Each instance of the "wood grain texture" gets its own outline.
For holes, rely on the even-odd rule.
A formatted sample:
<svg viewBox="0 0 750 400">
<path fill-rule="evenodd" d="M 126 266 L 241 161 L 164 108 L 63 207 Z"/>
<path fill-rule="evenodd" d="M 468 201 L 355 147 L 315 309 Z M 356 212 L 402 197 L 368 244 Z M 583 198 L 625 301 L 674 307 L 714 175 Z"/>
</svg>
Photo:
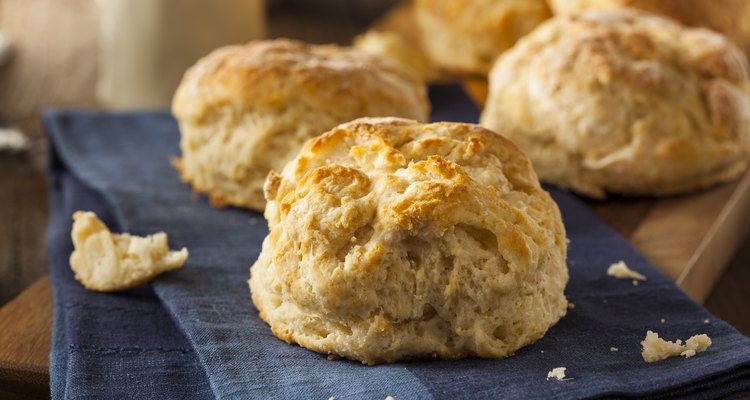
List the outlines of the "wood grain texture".
<svg viewBox="0 0 750 400">
<path fill-rule="evenodd" d="M 53 305 L 51 292 L 48 277 L 44 277 L 32 285 L 19 296 L 0 309 L 0 386 L 5 392 L 23 394 L 49 394 L 49 353 L 51 346 L 52 309 Z"/>
<path fill-rule="evenodd" d="M 44 240 L 44 231 L 48 217 L 48 200 L 46 182 L 43 174 L 33 166 L 30 155 L 7 155 L 0 155 L 0 222 L 0 273 L 0 304 L 5 303 L 45 273 L 47 269 L 47 261 L 43 250 Z"/>
</svg>

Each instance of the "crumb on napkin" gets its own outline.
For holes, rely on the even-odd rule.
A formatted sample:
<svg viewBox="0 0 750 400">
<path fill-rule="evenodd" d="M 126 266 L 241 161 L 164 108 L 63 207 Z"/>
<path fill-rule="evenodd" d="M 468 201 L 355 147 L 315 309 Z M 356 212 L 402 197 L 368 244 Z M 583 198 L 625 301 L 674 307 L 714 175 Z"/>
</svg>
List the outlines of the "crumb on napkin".
<svg viewBox="0 0 750 400">
<path fill-rule="evenodd" d="M 93 212 L 76 211 L 73 215 L 73 225 L 71 235 L 75 249 L 70 257 L 70 264 L 76 278 L 85 288 L 95 291 L 107 292 L 124 290 L 144 283 L 164 272 L 182 267 L 188 256 L 188 251 L 185 247 L 178 251 L 169 251 L 167 233 L 161 232 L 144 237 L 135 236 L 127 233 L 113 234 Z"/>
<path fill-rule="evenodd" d="M 553 378 L 559 381 L 569 380 L 573 378 L 566 378 L 566 373 L 565 375 L 566 368 L 564 367 L 557 367 L 548 372 L 547 379 L 548 380 L 553 379 Z"/>
<path fill-rule="evenodd" d="M 670 357 L 677 356 L 684 356 L 687 358 L 694 356 L 697 352 L 705 351 L 712 343 L 711 339 L 705 334 L 695 335 L 686 340 L 684 344 L 679 339 L 673 342 L 660 339 L 657 332 L 648 331 L 645 338 L 641 343 L 643 347 L 642 354 L 644 361 L 649 362 L 653 362 L 663 360 Z"/>
<path fill-rule="evenodd" d="M 633 279 L 633 285 L 637 285 L 639 280 L 645 281 L 647 278 L 643 275 L 629 268 L 624 261 L 620 261 L 610 265 L 607 271 L 607 275 L 610 276 L 621 279 Z"/>
<path fill-rule="evenodd" d="M 617 352 L 620 350 L 616 347 L 611 347 L 610 350 L 612 352 Z"/>
</svg>

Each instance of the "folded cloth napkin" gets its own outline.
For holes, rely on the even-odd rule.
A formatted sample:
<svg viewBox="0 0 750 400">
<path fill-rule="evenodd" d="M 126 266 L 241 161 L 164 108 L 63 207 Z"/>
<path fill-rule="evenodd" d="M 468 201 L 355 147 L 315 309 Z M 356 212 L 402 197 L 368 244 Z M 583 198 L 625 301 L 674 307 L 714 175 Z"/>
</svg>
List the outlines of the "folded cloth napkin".
<svg viewBox="0 0 750 400">
<path fill-rule="evenodd" d="M 328 361 L 325 356 L 279 341 L 258 317 L 247 288 L 248 269 L 257 256 L 268 227 L 260 214 L 240 209 L 214 209 L 180 180 L 168 161 L 178 152 L 179 133 L 174 120 L 166 113 L 49 112 L 44 119 L 53 154 L 51 173 L 52 212 L 47 241 L 55 299 L 55 321 L 51 368 L 53 397 L 234 398 L 377 399 L 472 398 L 735 397 L 750 394 L 750 340 L 689 299 L 571 194 L 550 189 L 561 210 L 570 240 L 569 256 L 570 282 L 565 292 L 575 307 L 539 341 L 502 360 L 425 361 L 369 366 L 346 360 Z M 184 268 L 159 277 L 149 285 L 119 294 L 90 293 L 77 286 L 68 265 L 70 216 L 76 209 L 95 210 L 114 229 L 139 234 L 167 231 L 172 247 L 188 246 L 191 254 Z M 639 343 L 650 329 L 671 340 L 705 332 L 714 340 L 710 349 L 689 359 L 674 358 L 651 364 L 642 361 Z M 456 86 L 433 87 L 434 119 L 476 121 L 477 111 Z M 606 275 L 607 266 L 621 260 L 649 278 L 637 286 Z M 547 372 L 557 367 L 567 367 L 568 381 L 547 380 Z"/>
</svg>

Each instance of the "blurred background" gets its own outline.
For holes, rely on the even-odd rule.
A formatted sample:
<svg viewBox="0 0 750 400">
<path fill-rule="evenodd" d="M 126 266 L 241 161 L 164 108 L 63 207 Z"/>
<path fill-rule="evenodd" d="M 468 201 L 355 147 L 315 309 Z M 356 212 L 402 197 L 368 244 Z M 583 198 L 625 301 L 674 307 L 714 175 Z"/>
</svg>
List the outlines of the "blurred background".
<svg viewBox="0 0 750 400">
<path fill-rule="evenodd" d="M 44 174 L 45 146 L 39 115 L 47 108 L 113 108 L 166 107 L 183 71 L 198 58 L 219 45 L 242 42 L 256 38 L 289 37 L 315 43 L 350 44 L 353 37 L 362 32 L 398 0 L 142 0 L 0 0 L 0 47 L 10 42 L 10 52 L 0 50 L 0 212 L 0 304 L 4 304 L 48 271 L 43 246 L 48 213 L 46 180 Z M 708 309 L 750 335 L 750 319 L 745 307 L 750 301 L 750 291 L 744 289 L 750 281 L 750 243 L 745 243 L 707 300 Z"/>
</svg>

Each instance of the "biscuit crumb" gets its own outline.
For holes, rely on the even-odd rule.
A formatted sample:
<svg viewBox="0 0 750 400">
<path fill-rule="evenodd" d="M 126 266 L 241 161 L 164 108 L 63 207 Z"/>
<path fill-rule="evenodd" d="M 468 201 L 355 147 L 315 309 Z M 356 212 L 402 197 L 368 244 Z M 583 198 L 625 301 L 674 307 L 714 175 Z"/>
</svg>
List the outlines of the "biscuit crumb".
<svg viewBox="0 0 750 400">
<path fill-rule="evenodd" d="M 575 304 L 573 303 L 568 303 L 568 304 L 567 308 L 571 310 L 575 308 Z"/>
<path fill-rule="evenodd" d="M 75 274 L 75 278 L 87 289 L 95 291 L 106 292 L 125 290 L 147 282 L 162 273 L 182 267 L 189 256 L 186 247 L 178 251 L 169 251 L 167 233 L 160 232 L 144 237 L 131 235 L 127 233 L 113 234 L 93 212 L 76 211 L 73 215 L 73 224 L 71 235 L 75 249 L 70 256 L 70 265 Z"/>
<path fill-rule="evenodd" d="M 552 379 L 553 378 L 559 381 L 569 380 L 573 378 L 566 378 L 566 373 L 565 375 L 566 368 L 564 367 L 557 367 L 548 372 L 547 379 L 548 380 Z"/>
<path fill-rule="evenodd" d="M 327 356 L 327 360 L 330 361 L 335 361 L 340 359 L 341 357 L 339 355 L 333 354 L 328 354 Z"/>
<path fill-rule="evenodd" d="M 637 283 L 638 280 L 645 281 L 647 278 L 643 275 L 629 268 L 624 261 L 620 261 L 610 265 L 607 271 L 607 275 L 610 276 L 621 279 L 632 279 L 634 287 Z"/>
<path fill-rule="evenodd" d="M 705 323 L 703 324 L 708 324 L 711 322 L 707 319 L 706 318 L 703 322 Z"/>
<path fill-rule="evenodd" d="M 664 324 L 665 323 L 665 319 L 663 317 L 660 321 L 661 324 Z"/>
<path fill-rule="evenodd" d="M 663 360 L 670 357 L 677 356 L 684 356 L 687 358 L 694 356 L 697 352 L 705 351 L 712 343 L 710 338 L 705 334 L 695 335 L 686 340 L 684 345 L 680 339 L 673 342 L 660 339 L 657 332 L 647 331 L 646 337 L 641 343 L 643 347 L 642 354 L 644 361 L 649 362 L 653 362 Z"/>
<path fill-rule="evenodd" d="M 395 400 L 395 398 L 389 395 L 389 396 L 386 397 L 385 400 Z"/>
<path fill-rule="evenodd" d="M 603 303 L 604 305 L 608 304 L 608 300 L 607 299 L 603 299 L 602 301 L 602 305 Z"/>
<path fill-rule="evenodd" d="M 696 355 L 696 351 L 692 349 L 689 349 L 684 351 L 679 355 L 686 357 L 684 358 L 689 358 Z"/>
<path fill-rule="evenodd" d="M 620 350 L 616 347 L 611 347 L 610 350 L 612 352 L 617 352 Z"/>
</svg>

